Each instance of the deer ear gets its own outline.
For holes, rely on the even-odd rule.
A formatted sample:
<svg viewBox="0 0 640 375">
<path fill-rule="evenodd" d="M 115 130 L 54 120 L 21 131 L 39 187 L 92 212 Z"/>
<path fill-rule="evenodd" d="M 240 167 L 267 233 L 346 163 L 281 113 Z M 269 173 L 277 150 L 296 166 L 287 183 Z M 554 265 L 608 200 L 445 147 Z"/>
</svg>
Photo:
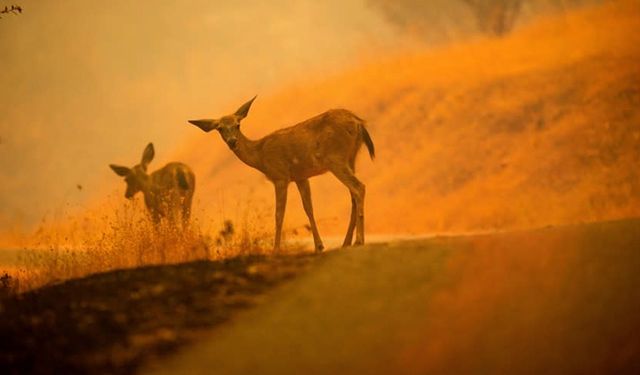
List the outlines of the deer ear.
<svg viewBox="0 0 640 375">
<path fill-rule="evenodd" d="M 235 113 L 235 114 L 240 120 L 245 118 L 246 117 L 253 102 L 256 99 L 257 95 L 250 100 L 241 106 Z"/>
<path fill-rule="evenodd" d="M 110 168 L 118 175 L 123 177 L 129 174 L 130 172 L 130 168 L 122 166 L 115 165 L 113 164 L 109 164 Z"/>
<path fill-rule="evenodd" d="M 202 130 L 206 132 L 217 129 L 218 125 L 217 121 L 210 119 L 202 119 L 198 120 L 188 120 L 188 122 L 198 127 Z"/>
<path fill-rule="evenodd" d="M 142 158 L 140 164 L 144 167 L 142 168 L 146 169 L 148 165 L 153 159 L 155 155 L 155 153 L 153 143 L 149 143 L 143 152 Z"/>
</svg>

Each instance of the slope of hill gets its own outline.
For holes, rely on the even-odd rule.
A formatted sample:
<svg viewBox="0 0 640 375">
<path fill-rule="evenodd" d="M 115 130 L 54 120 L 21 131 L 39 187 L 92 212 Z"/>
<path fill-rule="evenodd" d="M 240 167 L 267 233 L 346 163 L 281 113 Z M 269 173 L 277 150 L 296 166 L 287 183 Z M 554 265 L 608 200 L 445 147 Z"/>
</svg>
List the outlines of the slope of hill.
<svg viewBox="0 0 640 375">
<path fill-rule="evenodd" d="M 290 125 L 333 107 L 347 107 L 367 120 L 379 155 L 373 163 L 362 156 L 358 163 L 359 174 L 367 186 L 367 227 L 370 232 L 412 233 L 506 229 L 626 217 L 640 215 L 640 63 L 640 8 L 635 1 L 621 1 L 582 9 L 534 23 L 502 39 L 479 39 L 434 51 L 391 57 L 358 66 L 327 80 L 301 82 L 270 97 L 259 97 L 242 127 L 249 138 L 258 138 L 278 128 Z M 246 215 L 245 205 L 265 216 L 265 225 L 271 228 L 272 186 L 257 172 L 238 161 L 216 134 L 205 135 L 194 128 L 194 138 L 177 151 L 179 157 L 194 166 L 199 176 L 198 202 L 210 215 L 231 217 Z M 312 179 L 313 200 L 322 234 L 341 233 L 346 227 L 350 203 L 345 188 L 331 175 Z M 297 228 L 307 223 L 296 192 L 291 189 L 285 222 L 288 228 Z M 207 116 L 223 115 L 232 111 L 254 93 L 244 98 Z"/>
</svg>

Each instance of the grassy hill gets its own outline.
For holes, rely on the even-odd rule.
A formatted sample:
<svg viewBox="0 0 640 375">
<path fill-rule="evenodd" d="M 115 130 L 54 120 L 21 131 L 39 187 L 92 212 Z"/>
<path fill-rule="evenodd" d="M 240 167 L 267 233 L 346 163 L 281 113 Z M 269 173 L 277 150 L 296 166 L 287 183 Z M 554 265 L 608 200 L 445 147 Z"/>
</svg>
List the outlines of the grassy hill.
<svg viewBox="0 0 640 375">
<path fill-rule="evenodd" d="M 507 229 L 628 217 L 640 214 L 640 79 L 640 38 L 636 31 L 640 25 L 640 9 L 635 1 L 621 1 L 572 11 L 558 16 L 541 19 L 501 39 L 480 38 L 435 50 L 379 58 L 359 65 L 332 78 L 318 81 L 310 78 L 269 97 L 259 97 L 242 127 L 249 138 L 257 138 L 281 127 L 291 125 L 330 108 L 345 106 L 367 120 L 379 155 L 373 163 L 363 156 L 356 167 L 367 186 L 367 227 L 370 232 L 410 233 Z M 194 129 L 193 138 L 177 151 L 178 157 L 193 165 L 199 176 L 198 201 L 210 214 L 234 217 L 262 215 L 270 229 L 273 203 L 272 185 L 259 174 L 236 159 L 216 134 L 205 135 Z M 312 191 L 321 233 L 342 233 L 347 223 L 350 202 L 346 190 L 332 175 L 312 179 Z M 285 222 L 290 229 L 302 226 L 307 222 L 293 187 Z M 246 99 L 240 99 L 210 116 L 230 113 Z"/>
</svg>

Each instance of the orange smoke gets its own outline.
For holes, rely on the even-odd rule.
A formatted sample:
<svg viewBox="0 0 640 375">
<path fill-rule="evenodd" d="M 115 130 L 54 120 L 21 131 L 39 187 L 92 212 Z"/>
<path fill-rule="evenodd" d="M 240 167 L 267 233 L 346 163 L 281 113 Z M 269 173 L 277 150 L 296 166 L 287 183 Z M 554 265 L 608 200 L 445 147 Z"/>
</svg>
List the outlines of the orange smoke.
<svg viewBox="0 0 640 375">
<path fill-rule="evenodd" d="M 640 38 L 635 31 L 640 25 L 640 9 L 632 2 L 615 2 L 540 20 L 503 39 L 481 39 L 428 52 L 390 57 L 357 66 L 329 79 L 302 81 L 269 97 L 259 96 L 242 128 L 250 138 L 258 138 L 280 127 L 292 125 L 332 107 L 346 107 L 367 120 L 379 156 L 373 163 L 363 157 L 357 164 L 358 173 L 367 186 L 366 215 L 368 232 L 405 233 L 509 229 L 635 216 L 640 215 L 640 180 L 636 166 L 640 161 L 640 134 L 635 126 L 640 120 L 639 74 Z M 199 198 L 206 208 L 220 199 L 252 199 L 256 204 L 273 207 L 272 185 L 256 171 L 238 161 L 216 134 L 205 135 L 193 128 L 193 138 L 175 152 L 177 157 L 192 165 L 199 173 Z M 341 234 L 346 228 L 350 204 L 346 189 L 330 175 L 312 179 L 312 193 L 321 234 Z M 291 229 L 307 222 L 296 194 L 292 189 L 285 221 Z M 247 98 L 242 97 L 221 113 L 206 114 L 217 117 L 231 112 Z"/>
</svg>

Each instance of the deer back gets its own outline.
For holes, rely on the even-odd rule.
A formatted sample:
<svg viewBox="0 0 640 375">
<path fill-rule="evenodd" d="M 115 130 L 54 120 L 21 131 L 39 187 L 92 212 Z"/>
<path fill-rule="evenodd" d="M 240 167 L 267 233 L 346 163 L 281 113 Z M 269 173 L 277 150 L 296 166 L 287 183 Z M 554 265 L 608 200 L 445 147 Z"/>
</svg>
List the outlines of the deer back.
<svg viewBox="0 0 640 375">
<path fill-rule="evenodd" d="M 326 112 L 293 126 L 276 131 L 260 140 L 260 145 L 262 162 L 261 169 L 270 179 L 298 180 L 321 174 L 331 169 L 333 165 L 348 165 L 355 157 L 362 143 L 362 129 L 364 125 L 363 120 L 347 110 L 335 109 Z"/>
<path fill-rule="evenodd" d="M 177 162 L 172 162 L 157 170 L 150 174 L 150 184 L 149 193 L 145 195 L 145 202 L 148 208 L 152 210 L 160 210 L 162 215 L 166 213 L 162 206 L 170 209 L 180 207 L 188 201 L 190 201 L 195 189 L 195 176 L 191 169 L 185 164 Z"/>
</svg>

